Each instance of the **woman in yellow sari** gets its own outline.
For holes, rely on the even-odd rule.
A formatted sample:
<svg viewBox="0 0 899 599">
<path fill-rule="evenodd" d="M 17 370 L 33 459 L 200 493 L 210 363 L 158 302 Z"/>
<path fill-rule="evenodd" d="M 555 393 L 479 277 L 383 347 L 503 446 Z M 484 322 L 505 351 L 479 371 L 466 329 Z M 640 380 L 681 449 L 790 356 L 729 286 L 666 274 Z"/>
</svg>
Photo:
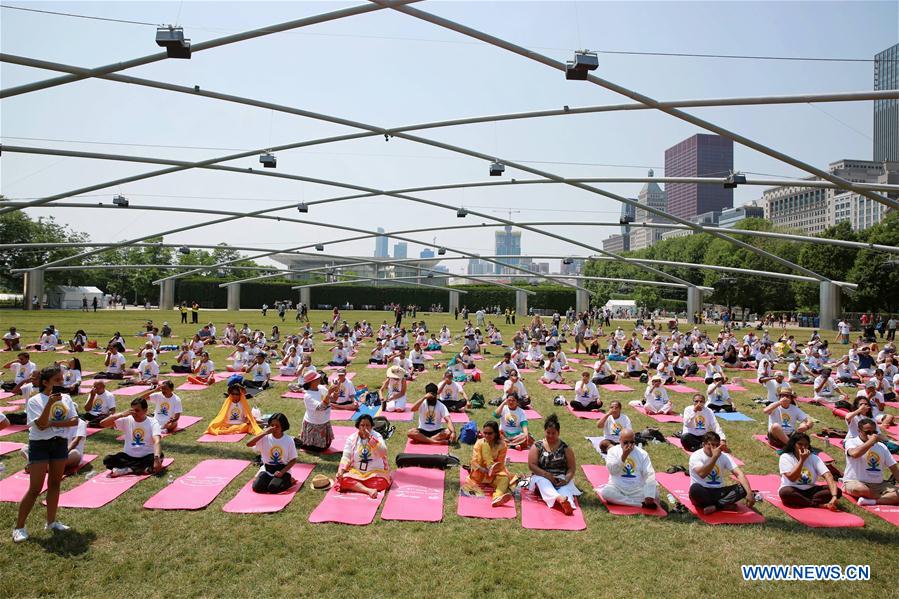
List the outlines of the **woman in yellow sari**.
<svg viewBox="0 0 899 599">
<path fill-rule="evenodd" d="M 494 421 L 487 421 L 482 428 L 482 436 L 473 447 L 469 477 L 462 489 L 469 494 L 483 495 L 482 485 L 488 485 L 493 486 L 492 507 L 502 506 L 514 498 L 510 490 L 510 476 L 505 465 L 507 449 L 507 443 L 500 434 L 498 424 Z"/>
<path fill-rule="evenodd" d="M 247 401 L 244 387 L 239 383 L 235 382 L 228 385 L 228 394 L 218 414 L 205 430 L 207 434 L 216 435 L 247 434 L 258 435 L 263 431 L 253 418 L 252 413 Z"/>
</svg>

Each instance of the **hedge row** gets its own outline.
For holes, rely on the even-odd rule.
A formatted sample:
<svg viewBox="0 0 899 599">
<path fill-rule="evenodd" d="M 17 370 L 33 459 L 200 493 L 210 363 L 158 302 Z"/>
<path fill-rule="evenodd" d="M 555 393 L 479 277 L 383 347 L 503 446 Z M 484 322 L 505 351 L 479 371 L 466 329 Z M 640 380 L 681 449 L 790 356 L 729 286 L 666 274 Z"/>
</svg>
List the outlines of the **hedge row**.
<svg viewBox="0 0 899 599">
<path fill-rule="evenodd" d="M 448 292 L 442 290 L 404 286 L 333 286 L 311 288 L 311 308 L 321 305 L 343 305 L 348 302 L 356 307 L 367 305 L 381 306 L 395 302 L 404 305 L 413 304 L 426 308 L 439 303 L 446 309 L 449 301 Z M 196 301 L 204 308 L 225 308 L 227 304 L 227 289 L 218 286 L 227 279 L 192 278 L 176 279 L 175 294 L 175 303 Z M 278 300 L 290 299 L 295 303 L 299 301 L 299 290 L 290 289 L 296 282 L 266 282 L 241 283 L 241 308 L 248 309 L 260 308 L 264 302 L 271 306 Z M 515 290 L 500 287 L 475 285 L 454 287 L 469 293 L 460 295 L 460 307 L 467 306 L 472 309 L 498 305 L 503 309 L 515 307 Z M 537 294 L 528 298 L 528 306 L 535 308 L 563 311 L 575 305 L 575 294 L 573 288 L 542 286 L 520 286 Z"/>
</svg>

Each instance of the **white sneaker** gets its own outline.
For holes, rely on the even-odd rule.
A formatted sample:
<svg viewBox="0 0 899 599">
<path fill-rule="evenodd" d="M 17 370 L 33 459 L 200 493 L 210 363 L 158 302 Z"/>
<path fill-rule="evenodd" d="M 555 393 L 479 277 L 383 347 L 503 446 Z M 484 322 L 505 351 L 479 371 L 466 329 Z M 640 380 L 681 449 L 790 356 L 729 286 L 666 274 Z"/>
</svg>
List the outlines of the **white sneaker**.
<svg viewBox="0 0 899 599">
<path fill-rule="evenodd" d="M 15 528 L 13 531 L 13 539 L 14 543 L 19 543 L 28 540 L 29 536 L 26 528 Z"/>
<path fill-rule="evenodd" d="M 63 524 L 57 520 L 51 523 L 45 524 L 44 530 L 50 530 L 60 532 L 64 532 L 70 530 L 69 526 Z"/>
<path fill-rule="evenodd" d="M 868 498 L 861 497 L 857 499 L 857 504 L 860 506 L 873 506 L 877 505 L 877 504 L 876 500 Z"/>
<path fill-rule="evenodd" d="M 115 468 L 111 470 L 109 477 L 111 478 L 115 478 L 127 475 L 133 472 L 131 468 Z"/>
</svg>

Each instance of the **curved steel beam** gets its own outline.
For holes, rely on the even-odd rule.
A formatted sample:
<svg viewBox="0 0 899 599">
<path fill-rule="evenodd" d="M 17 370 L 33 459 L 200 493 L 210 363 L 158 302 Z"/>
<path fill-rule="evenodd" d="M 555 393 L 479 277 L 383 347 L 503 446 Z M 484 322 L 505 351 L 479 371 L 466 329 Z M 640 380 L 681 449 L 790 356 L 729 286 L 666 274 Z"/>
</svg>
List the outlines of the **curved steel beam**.
<svg viewBox="0 0 899 599">
<path fill-rule="evenodd" d="M 292 289 L 298 289 L 316 287 L 345 284 L 350 284 L 360 282 L 371 282 L 384 281 L 388 279 L 379 279 L 367 277 L 354 277 L 353 279 L 342 281 L 336 281 L 293 286 Z M 438 289 L 467 295 L 468 291 L 453 288 L 410 281 L 398 280 L 395 283 L 403 285 L 410 285 Z"/>
<path fill-rule="evenodd" d="M 684 285 L 676 283 L 648 280 L 611 277 L 585 276 L 583 275 L 566 275 L 567 278 L 578 280 L 598 281 L 621 282 L 653 286 L 658 286 L 685 289 L 695 285 Z M 522 278 L 538 278 L 528 275 L 469 275 L 465 278 L 480 280 L 486 280 L 492 284 L 497 283 L 488 279 L 499 277 Z M 700 286 L 695 286 L 700 290 L 709 292 L 713 292 L 715 288 Z M 391 280 L 401 280 L 415 277 L 399 277 Z M 542 274 L 539 278 L 544 278 Z"/>
<path fill-rule="evenodd" d="M 191 45 L 191 53 L 194 53 L 246 40 L 351 16 L 372 12 L 386 8 L 388 6 L 363 5 L 272 25 L 197 43 Z M 69 83 L 92 77 L 101 77 L 108 74 L 168 59 L 165 51 L 125 61 L 87 70 L 90 74 L 63 76 L 8 88 L 0 90 L 0 99 L 23 94 Z M 412 3 L 420 0 L 388 0 L 386 4 L 393 5 Z"/>
<path fill-rule="evenodd" d="M 877 202 L 894 209 L 899 209 L 899 202 L 875 193 L 858 188 L 851 182 L 839 177 L 710 122 L 675 108 L 665 106 L 660 102 L 650 97 L 594 75 L 588 75 L 587 80 L 594 84 L 632 99 L 645 105 L 717 134 L 804 171 L 834 183 L 843 189 L 855 192 Z M 531 50 L 458 23 L 412 7 L 404 6 L 391 6 L 392 9 L 506 50 L 551 67 L 564 73 L 567 69 L 565 64 Z M 388 0 L 369 0 L 386 8 Z"/>
</svg>

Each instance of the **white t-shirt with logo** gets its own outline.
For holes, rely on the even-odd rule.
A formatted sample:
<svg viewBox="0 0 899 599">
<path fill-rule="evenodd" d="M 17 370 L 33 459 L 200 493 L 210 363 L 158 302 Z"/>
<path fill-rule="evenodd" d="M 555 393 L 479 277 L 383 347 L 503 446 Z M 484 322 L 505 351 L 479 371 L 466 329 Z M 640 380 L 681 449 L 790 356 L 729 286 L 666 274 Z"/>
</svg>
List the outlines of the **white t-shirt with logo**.
<svg viewBox="0 0 899 599">
<path fill-rule="evenodd" d="M 778 407 L 769 414 L 768 430 L 770 431 L 773 425 L 780 424 L 785 434 L 788 436 L 795 431 L 797 426 L 809 417 L 795 405 L 791 404 L 788 408 Z"/>
<path fill-rule="evenodd" d="M 428 405 L 427 401 L 423 402 L 419 408 L 418 413 L 418 428 L 425 431 L 436 431 L 444 428 L 444 421 L 449 415 L 448 409 L 439 399 L 434 406 Z"/>
<path fill-rule="evenodd" d="M 297 452 L 294 440 L 290 435 L 282 434 L 281 439 L 276 439 L 272 434 L 268 434 L 260 439 L 254 447 L 254 449 L 261 457 L 263 464 L 259 472 L 265 471 L 265 465 L 274 466 L 283 466 L 297 458 Z"/>
<path fill-rule="evenodd" d="M 150 362 L 146 360 L 142 360 L 138 366 L 139 378 L 144 381 L 158 377 L 159 371 L 159 366 L 156 361 Z"/>
<path fill-rule="evenodd" d="M 37 369 L 37 365 L 33 362 L 30 361 L 24 365 L 18 362 L 13 362 L 10 367 L 14 375 L 13 382 L 17 385 L 30 378 Z"/>
<path fill-rule="evenodd" d="M 462 386 L 458 382 L 451 381 L 443 386 L 440 392 L 439 400 L 444 401 L 454 401 L 458 400 L 459 394 L 462 390 Z"/>
<path fill-rule="evenodd" d="M 60 398 L 54 402 L 50 409 L 49 416 L 50 426 L 42 430 L 38 428 L 36 423 L 50 399 L 45 393 L 40 393 L 28 398 L 26 406 L 26 418 L 29 428 L 29 440 L 47 440 L 56 437 L 68 438 L 69 427 L 51 426 L 55 422 L 62 422 L 77 417 L 77 412 L 71 397 L 67 394 L 60 394 Z"/>
<path fill-rule="evenodd" d="M 153 417 L 158 423 L 160 427 L 165 426 L 169 420 L 177 414 L 182 413 L 182 404 L 180 399 L 174 392 L 171 397 L 167 398 L 161 392 L 157 392 L 150 395 L 149 399 L 154 405 L 154 413 Z"/>
<path fill-rule="evenodd" d="M 316 389 L 309 389 L 304 391 L 304 403 L 306 409 L 303 421 L 313 424 L 325 424 L 330 421 L 331 411 L 330 406 L 324 406 L 322 399 L 322 394 L 321 388 Z"/>
<path fill-rule="evenodd" d="M 816 454 L 810 454 L 806 459 L 800 474 L 800 478 L 795 481 L 791 481 L 785 474 L 793 471 L 800 461 L 791 453 L 784 453 L 780 455 L 779 464 L 779 470 L 781 474 L 781 483 L 780 488 L 789 487 L 794 487 L 801 490 L 805 490 L 814 486 L 815 482 L 828 471 L 822 460 Z"/>
<path fill-rule="evenodd" d="M 108 390 L 95 395 L 94 402 L 89 413 L 95 416 L 99 416 L 102 414 L 109 414 L 115 411 L 116 407 L 116 403 L 114 394 Z"/>
<path fill-rule="evenodd" d="M 502 409 L 500 413 L 501 428 L 506 437 L 515 437 L 523 432 L 523 427 L 527 422 L 527 418 L 521 407 L 518 407 L 514 410 L 510 410 L 509 405 L 503 405 Z"/>
<path fill-rule="evenodd" d="M 620 435 L 623 430 L 632 428 L 631 422 L 628 416 L 623 414 L 618 418 L 616 419 L 610 415 L 606 420 L 603 429 L 603 435 L 604 439 L 618 443 L 620 442 Z"/>
<path fill-rule="evenodd" d="M 696 483 L 708 488 L 721 488 L 727 485 L 729 481 L 728 474 L 737 467 L 726 453 L 721 453 L 712 469 L 706 477 L 702 478 L 697 474 L 694 469 L 703 467 L 712 459 L 711 456 L 707 456 L 702 448 L 691 454 L 689 461 L 689 472 L 692 483 Z"/>
<path fill-rule="evenodd" d="M 124 452 L 131 457 L 141 458 L 153 453 L 153 438 L 161 435 L 161 427 L 155 418 L 147 417 L 141 422 L 136 422 L 133 416 L 128 416 L 116 420 L 114 424 L 116 429 L 123 432 L 124 444 Z"/>
<path fill-rule="evenodd" d="M 238 401 L 229 403 L 226 422 L 233 425 L 238 424 L 242 424 L 246 422 L 246 415 L 242 403 Z"/>
<path fill-rule="evenodd" d="M 643 488 L 647 475 L 653 471 L 650 458 L 647 452 L 641 448 L 635 446 L 625 460 L 620 459 L 624 450 L 619 444 L 610 448 L 607 453 L 606 462 L 609 468 L 610 482 L 619 488 L 626 489 Z"/>
<path fill-rule="evenodd" d="M 105 371 L 109 373 L 119 374 L 123 371 L 126 361 L 124 356 L 120 353 L 110 354 L 109 358 L 109 365 L 105 367 Z"/>
<path fill-rule="evenodd" d="M 843 478 L 844 481 L 857 481 L 865 483 L 879 483 L 883 482 L 885 474 L 896 462 L 883 443 L 877 442 L 864 455 L 853 459 L 848 452 L 864 443 L 860 438 L 856 437 L 851 438 L 847 437 L 844 442 L 846 453 L 846 467 Z"/>
<path fill-rule="evenodd" d="M 266 362 L 260 363 L 256 362 L 249 368 L 249 374 L 254 382 L 263 382 L 269 378 L 271 373 L 270 365 Z"/>
<path fill-rule="evenodd" d="M 351 381 L 348 379 L 344 381 L 343 385 L 339 385 L 338 390 L 338 395 L 336 401 L 336 405 L 350 404 L 354 402 L 356 388 Z"/>
<path fill-rule="evenodd" d="M 582 380 L 575 383 L 575 392 L 573 400 L 583 406 L 588 406 L 592 401 L 599 402 L 600 396 L 597 387 L 593 382 L 589 381 L 585 384 Z"/>
</svg>

